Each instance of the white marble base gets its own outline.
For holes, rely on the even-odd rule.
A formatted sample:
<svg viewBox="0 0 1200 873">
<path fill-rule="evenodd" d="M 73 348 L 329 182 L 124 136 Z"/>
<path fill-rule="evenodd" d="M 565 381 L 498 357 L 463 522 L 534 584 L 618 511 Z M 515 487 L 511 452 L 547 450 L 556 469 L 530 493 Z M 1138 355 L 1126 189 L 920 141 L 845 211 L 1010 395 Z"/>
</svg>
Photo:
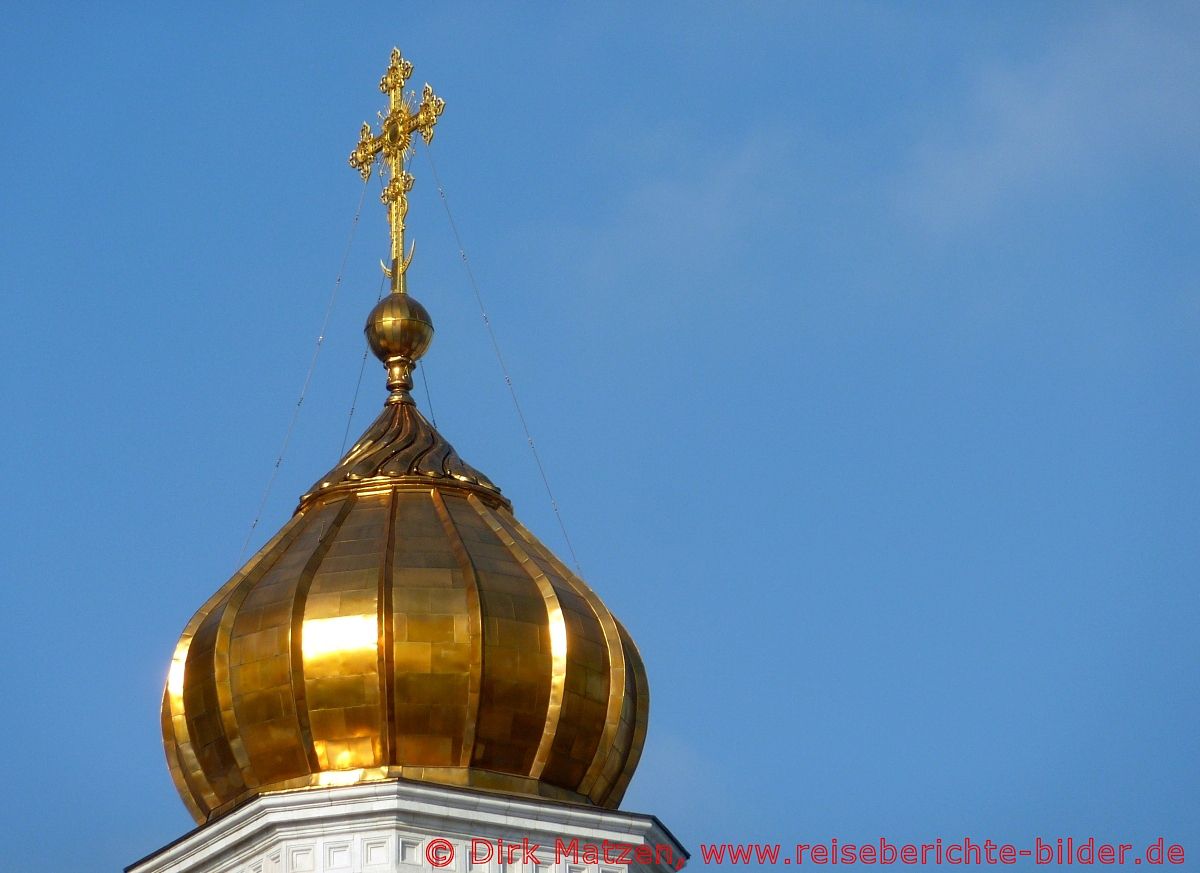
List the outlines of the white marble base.
<svg viewBox="0 0 1200 873">
<path fill-rule="evenodd" d="M 655 817 L 538 799 L 404 781 L 285 791 L 261 796 L 126 868 L 126 873 L 446 873 L 665 873 L 679 869 L 688 857 L 686 851 Z"/>
</svg>

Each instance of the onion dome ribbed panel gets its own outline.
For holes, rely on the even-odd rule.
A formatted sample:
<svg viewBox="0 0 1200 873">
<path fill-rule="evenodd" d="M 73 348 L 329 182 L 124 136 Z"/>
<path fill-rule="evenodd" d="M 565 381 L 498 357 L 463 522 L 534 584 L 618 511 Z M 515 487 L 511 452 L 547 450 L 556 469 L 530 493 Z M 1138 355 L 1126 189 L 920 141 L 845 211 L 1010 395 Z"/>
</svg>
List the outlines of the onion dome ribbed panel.
<svg viewBox="0 0 1200 873">
<path fill-rule="evenodd" d="M 191 619 L 179 642 L 162 704 L 166 753 L 175 782 L 196 820 L 203 822 L 258 792 L 395 777 L 538 795 L 614 808 L 624 793 L 644 741 L 649 696 L 644 670 L 632 641 L 597 596 L 514 518 L 504 500 L 475 489 L 403 476 L 390 484 L 313 499 Z"/>
</svg>

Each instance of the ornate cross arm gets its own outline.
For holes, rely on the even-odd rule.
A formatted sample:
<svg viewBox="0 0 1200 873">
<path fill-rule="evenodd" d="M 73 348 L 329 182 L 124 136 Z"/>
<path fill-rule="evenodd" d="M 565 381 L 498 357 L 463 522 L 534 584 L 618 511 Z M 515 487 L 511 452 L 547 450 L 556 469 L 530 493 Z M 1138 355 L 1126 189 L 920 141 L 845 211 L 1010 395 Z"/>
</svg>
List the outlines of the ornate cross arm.
<svg viewBox="0 0 1200 873">
<path fill-rule="evenodd" d="M 370 123 L 364 122 L 360 130 L 360 138 L 358 144 L 349 157 L 350 166 L 359 172 L 364 181 L 370 178 L 375 160 L 380 150 L 380 141 L 372 135 Z"/>
<path fill-rule="evenodd" d="M 445 100 L 435 95 L 431 86 L 425 82 L 422 93 L 422 99 L 415 120 L 414 129 L 419 131 L 427 145 L 431 143 L 434 135 L 434 128 L 445 107 Z"/>
<path fill-rule="evenodd" d="M 364 123 L 360 131 L 359 141 L 349 158 L 350 166 L 358 171 L 364 180 L 369 178 L 377 158 L 382 157 L 387 166 L 390 178 L 380 198 L 387 207 L 391 231 L 391 264 L 384 268 L 391 281 L 391 290 L 396 293 L 406 293 L 405 273 L 412 256 L 412 250 L 405 256 L 404 233 L 408 206 L 407 195 L 413 184 L 413 178 L 404 168 L 411 153 L 413 133 L 419 133 L 427 145 L 432 141 L 435 126 L 445 107 L 445 100 L 436 96 L 428 83 L 424 84 L 420 104 L 415 104 L 415 92 L 404 93 L 404 85 L 412 73 L 413 65 L 402 57 L 398 49 L 393 49 L 390 64 L 380 82 L 380 90 L 389 96 L 389 110 L 386 117 L 382 117 L 379 135 L 373 134 L 370 123 Z"/>
</svg>

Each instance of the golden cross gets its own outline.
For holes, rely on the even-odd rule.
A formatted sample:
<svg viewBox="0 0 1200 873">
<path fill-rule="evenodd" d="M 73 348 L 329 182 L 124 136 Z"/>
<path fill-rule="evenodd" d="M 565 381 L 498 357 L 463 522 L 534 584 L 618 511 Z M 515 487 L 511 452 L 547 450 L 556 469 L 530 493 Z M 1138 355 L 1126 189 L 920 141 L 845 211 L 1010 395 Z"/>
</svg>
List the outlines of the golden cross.
<svg viewBox="0 0 1200 873">
<path fill-rule="evenodd" d="M 388 167 L 390 178 L 381 196 L 382 202 L 387 206 L 391 233 L 391 264 L 383 269 L 391 280 L 391 290 L 395 293 L 406 293 L 406 272 L 413 254 L 411 247 L 406 257 L 404 250 L 405 220 L 408 208 L 407 194 L 412 188 L 414 179 L 404 168 L 411 153 L 413 133 L 419 133 L 427 145 L 432 140 L 436 123 L 445 106 L 444 100 L 436 96 L 428 82 L 424 86 L 420 103 L 414 107 L 415 92 L 404 93 L 404 85 L 412 73 L 413 65 L 394 47 L 388 69 L 379 84 L 380 90 L 389 96 L 389 110 L 386 117 L 381 116 L 380 134 L 373 136 L 371 125 L 365 122 L 360 131 L 360 139 L 349 159 L 350 166 L 357 169 L 364 180 L 369 179 L 376 160 L 381 154 Z"/>
</svg>

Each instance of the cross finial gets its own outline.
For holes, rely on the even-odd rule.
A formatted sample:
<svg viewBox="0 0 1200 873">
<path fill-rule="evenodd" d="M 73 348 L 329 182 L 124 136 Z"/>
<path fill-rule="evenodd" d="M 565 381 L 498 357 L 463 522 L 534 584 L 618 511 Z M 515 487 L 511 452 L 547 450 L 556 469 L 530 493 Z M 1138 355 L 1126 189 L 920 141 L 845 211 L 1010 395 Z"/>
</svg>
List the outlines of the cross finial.
<svg viewBox="0 0 1200 873">
<path fill-rule="evenodd" d="M 375 136 L 369 123 L 363 123 L 358 144 L 350 156 L 349 162 L 365 180 L 369 178 L 377 159 L 381 156 L 389 171 L 389 179 L 380 198 L 387 207 L 391 231 L 391 262 L 384 269 L 390 280 L 393 293 L 406 293 L 406 272 L 413 253 L 411 247 L 406 256 L 404 241 L 405 220 L 408 208 L 407 193 L 411 190 L 414 179 L 404 168 L 411 153 L 413 133 L 419 133 L 427 145 L 432 140 L 436 123 L 445 106 L 444 100 L 436 96 L 428 82 L 424 86 L 419 105 L 414 92 L 404 93 L 404 86 L 413 72 L 413 65 L 394 47 L 389 66 L 379 84 L 380 90 L 389 97 L 389 113 L 381 118 L 380 132 Z"/>
</svg>

